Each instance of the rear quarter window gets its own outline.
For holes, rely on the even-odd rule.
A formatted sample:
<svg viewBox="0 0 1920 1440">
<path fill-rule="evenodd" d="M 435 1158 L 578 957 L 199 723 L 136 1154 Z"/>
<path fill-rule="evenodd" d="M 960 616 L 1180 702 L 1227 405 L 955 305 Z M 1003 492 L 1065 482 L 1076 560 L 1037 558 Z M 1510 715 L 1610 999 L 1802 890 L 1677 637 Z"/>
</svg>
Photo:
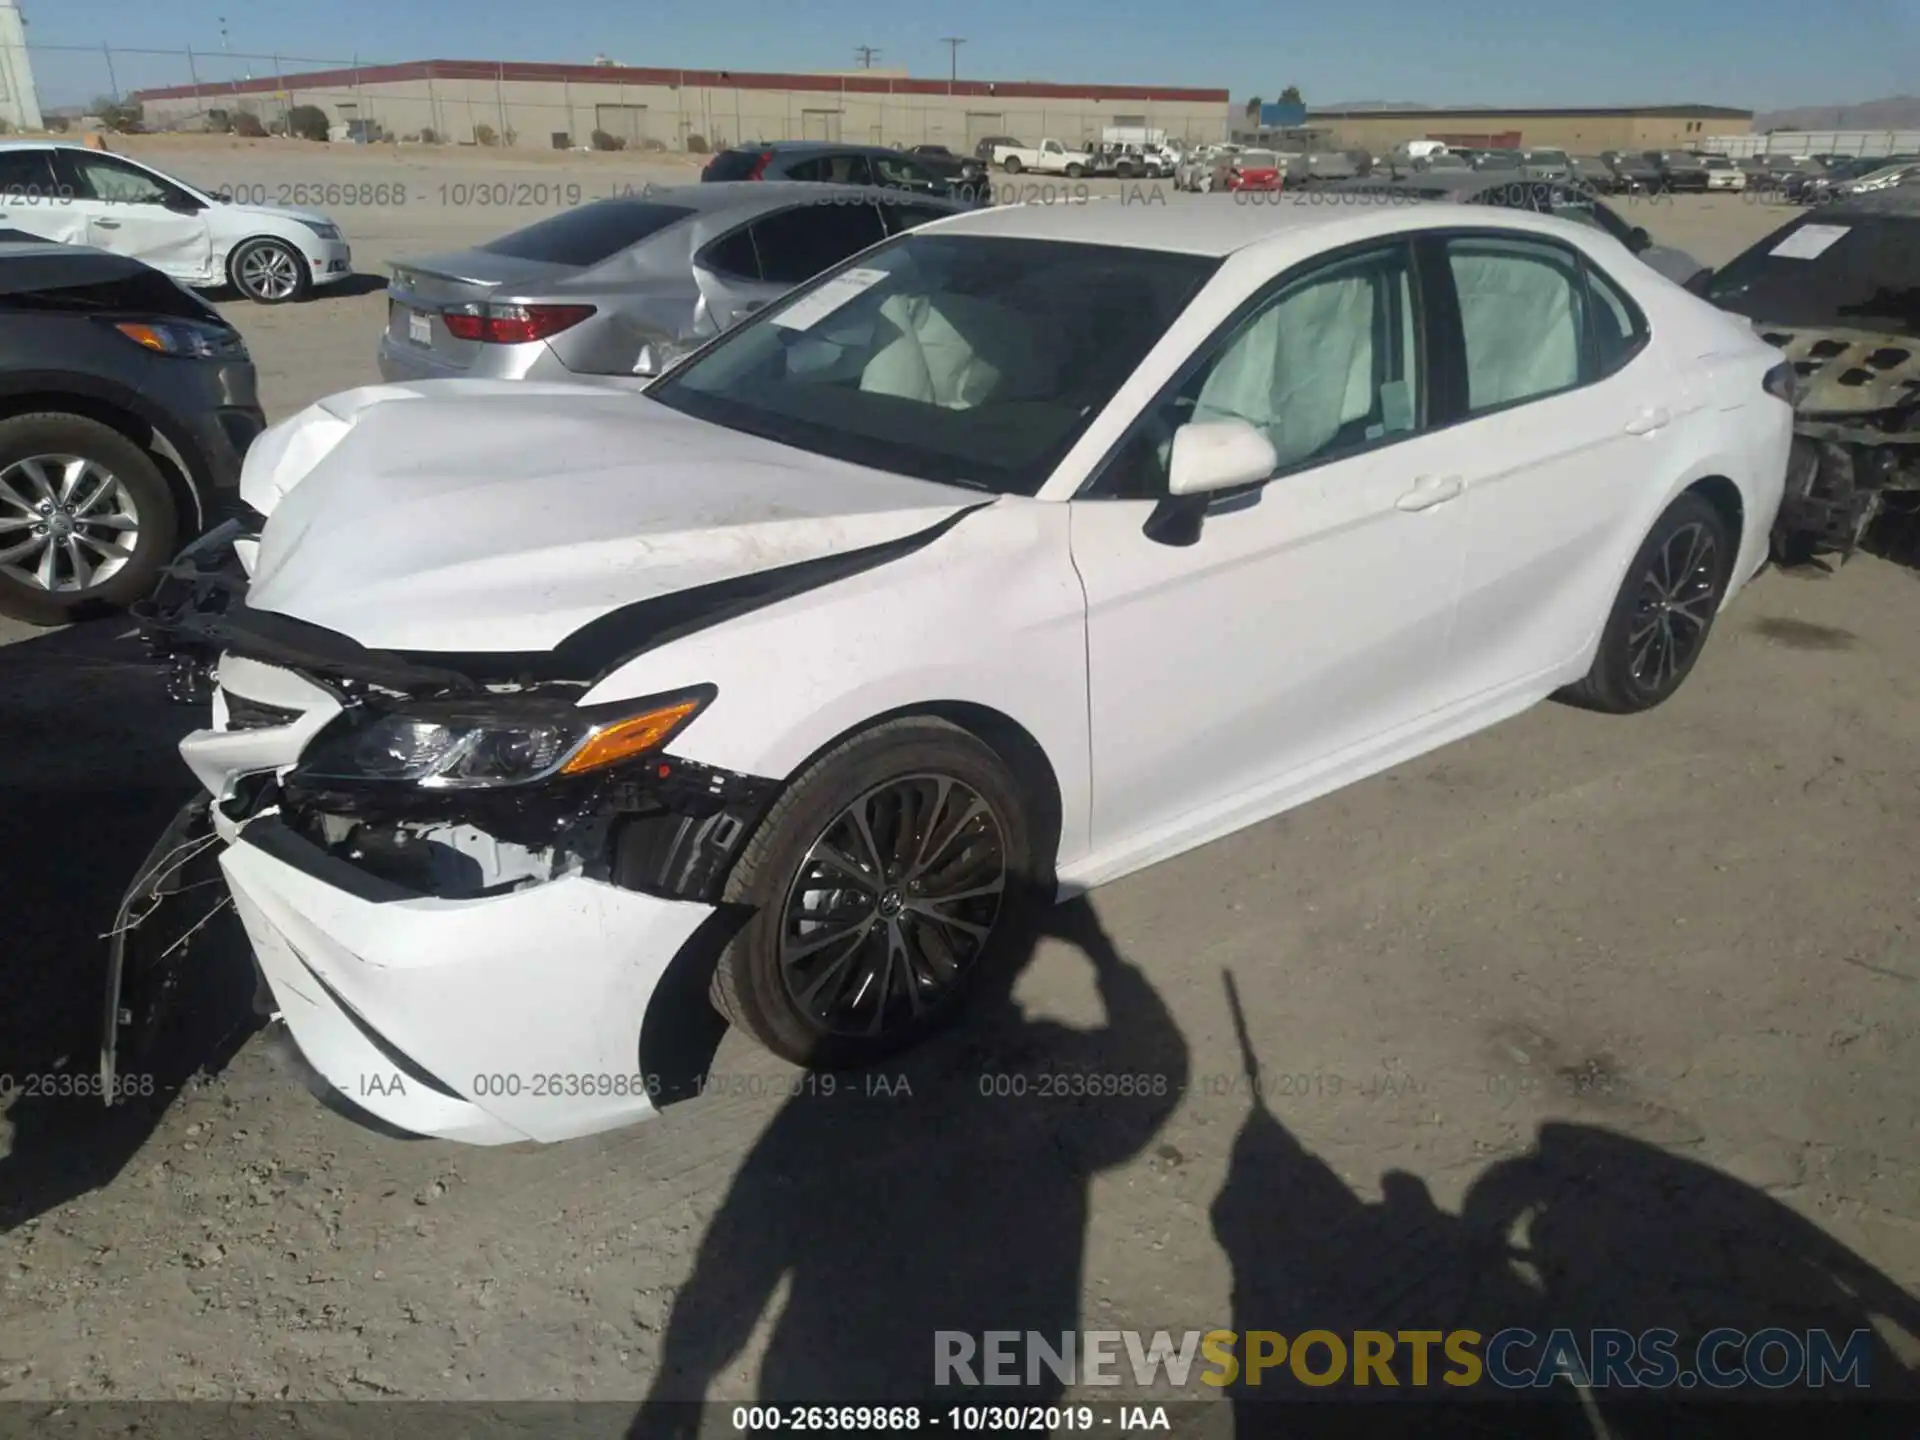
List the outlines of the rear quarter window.
<svg viewBox="0 0 1920 1440">
<path fill-rule="evenodd" d="M 477 247 L 485 253 L 532 261 L 590 267 L 686 218 L 694 212 L 686 208 L 615 198 L 571 209 Z"/>
</svg>

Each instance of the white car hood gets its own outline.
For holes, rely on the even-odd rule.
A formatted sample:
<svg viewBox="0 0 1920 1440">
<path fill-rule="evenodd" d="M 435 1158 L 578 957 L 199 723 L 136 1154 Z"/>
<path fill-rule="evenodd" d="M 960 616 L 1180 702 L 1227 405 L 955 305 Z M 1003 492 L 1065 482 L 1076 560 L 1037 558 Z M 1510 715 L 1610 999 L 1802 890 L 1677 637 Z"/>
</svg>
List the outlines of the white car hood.
<svg viewBox="0 0 1920 1440">
<path fill-rule="evenodd" d="M 241 489 L 246 502 L 267 515 L 247 604 L 337 631 L 370 648 L 423 651 L 544 651 L 612 609 L 680 590 L 909 537 L 983 500 L 977 492 L 908 479 L 813 455 L 684 416 L 644 397 L 587 387 L 506 381 L 435 381 L 358 389 L 332 398 L 271 429 L 249 450 Z"/>
</svg>

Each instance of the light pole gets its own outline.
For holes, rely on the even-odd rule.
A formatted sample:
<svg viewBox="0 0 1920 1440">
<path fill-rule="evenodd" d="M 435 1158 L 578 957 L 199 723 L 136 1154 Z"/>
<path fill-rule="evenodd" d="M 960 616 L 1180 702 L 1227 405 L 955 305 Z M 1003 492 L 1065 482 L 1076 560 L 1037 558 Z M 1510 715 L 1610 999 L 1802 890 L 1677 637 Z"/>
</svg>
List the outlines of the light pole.
<svg viewBox="0 0 1920 1440">
<path fill-rule="evenodd" d="M 942 37 L 941 43 L 947 45 L 950 51 L 950 81 L 949 94 L 952 95 L 957 81 L 957 49 L 967 41 L 962 37 L 950 37 Z"/>
</svg>

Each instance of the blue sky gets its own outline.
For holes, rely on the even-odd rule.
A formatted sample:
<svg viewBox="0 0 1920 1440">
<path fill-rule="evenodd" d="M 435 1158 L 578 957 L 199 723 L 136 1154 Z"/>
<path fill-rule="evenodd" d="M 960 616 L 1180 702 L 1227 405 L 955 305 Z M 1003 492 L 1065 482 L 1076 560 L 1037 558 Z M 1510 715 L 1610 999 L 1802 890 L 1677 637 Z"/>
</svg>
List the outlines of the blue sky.
<svg viewBox="0 0 1920 1440">
<path fill-rule="evenodd" d="M 585 61 L 602 52 L 625 64 L 773 70 L 851 69 L 857 44 L 877 47 L 879 66 L 905 65 L 914 75 L 945 76 L 949 58 L 940 36 L 961 35 L 960 72 L 978 78 L 1225 86 L 1239 100 L 1298 84 L 1310 104 L 1365 99 L 1528 106 L 1696 101 L 1762 108 L 1855 101 L 1920 90 L 1920 0 L 1612 0 L 1346 0 L 1334 5 L 1281 6 L 1256 0 L 1220 0 L 1190 9 L 1161 0 L 947 0 L 935 5 L 863 0 L 568 0 L 558 5 L 502 0 L 429 5 L 414 0 L 20 0 L 45 104 L 70 103 L 109 89 L 102 41 L 114 46 L 113 76 L 122 90 L 188 80 L 184 58 L 131 52 L 193 48 L 201 81 L 237 75 L 249 62 L 223 60 L 219 16 L 226 14 L 231 51 L 362 61 L 438 58 Z"/>
</svg>

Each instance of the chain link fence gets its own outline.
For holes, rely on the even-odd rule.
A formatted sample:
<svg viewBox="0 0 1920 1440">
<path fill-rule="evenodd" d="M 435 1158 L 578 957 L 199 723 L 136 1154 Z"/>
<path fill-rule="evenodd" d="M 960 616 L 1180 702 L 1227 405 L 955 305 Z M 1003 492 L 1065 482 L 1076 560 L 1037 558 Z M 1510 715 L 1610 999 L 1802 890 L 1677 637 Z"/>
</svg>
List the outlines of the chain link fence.
<svg viewBox="0 0 1920 1440">
<path fill-rule="evenodd" d="M 1146 126 L 1195 144 L 1219 140 L 1226 129 L 1225 103 L 1045 100 L 973 94 L 894 93 L 825 76 L 806 88 L 777 88 L 761 76 L 699 83 L 655 79 L 665 72 L 607 69 L 604 81 L 588 67 L 449 62 L 383 63 L 362 56 L 328 57 L 103 46 L 32 46 L 29 50 L 42 94 L 69 98 L 52 112 L 83 110 L 154 132 L 298 133 L 356 142 L 406 141 L 509 148 L 704 151 L 744 142 L 796 139 L 892 145 L 942 144 L 959 153 L 989 136 L 1014 136 L 1033 144 L 1049 136 L 1074 147 L 1098 141 L 1106 126 Z"/>
</svg>

